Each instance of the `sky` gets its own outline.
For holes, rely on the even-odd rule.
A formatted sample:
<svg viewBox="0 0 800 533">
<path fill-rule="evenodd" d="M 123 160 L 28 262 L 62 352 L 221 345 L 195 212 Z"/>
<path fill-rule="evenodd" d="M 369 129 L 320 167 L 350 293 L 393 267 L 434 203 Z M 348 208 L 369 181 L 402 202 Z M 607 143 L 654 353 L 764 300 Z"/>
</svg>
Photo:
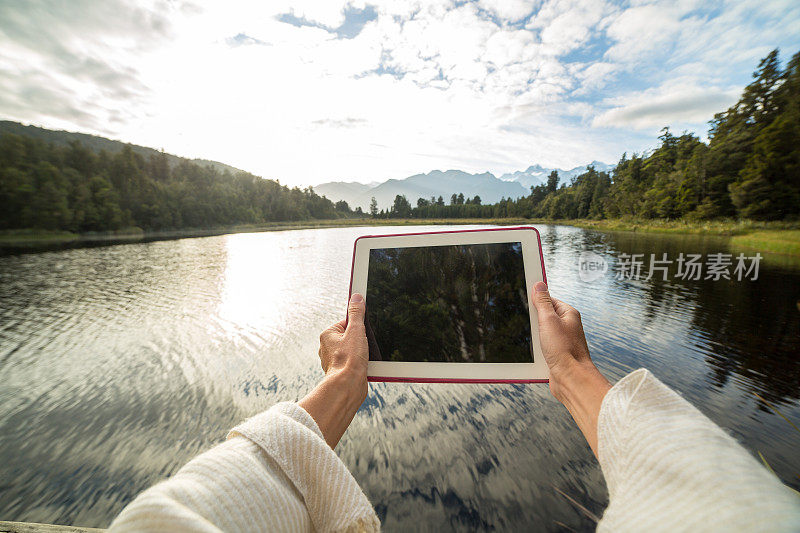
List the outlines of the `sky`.
<svg viewBox="0 0 800 533">
<path fill-rule="evenodd" d="M 100 0 L 0 0 L 0 118 L 51 128 L 91 133 L 155 148 L 186 157 L 217 160 L 288 185 L 305 185 L 337 180 L 373 182 L 446 168 L 502 174 L 537 164 L 567 169 L 596 160 L 614 164 L 624 152 L 641 152 L 655 146 L 661 128 L 692 131 L 704 138 L 712 115 L 735 103 L 761 57 L 779 47 L 784 61 L 800 49 L 800 3 L 795 0 L 727 1 L 484 0 L 466 1 L 227 0 L 215 2 Z"/>
</svg>

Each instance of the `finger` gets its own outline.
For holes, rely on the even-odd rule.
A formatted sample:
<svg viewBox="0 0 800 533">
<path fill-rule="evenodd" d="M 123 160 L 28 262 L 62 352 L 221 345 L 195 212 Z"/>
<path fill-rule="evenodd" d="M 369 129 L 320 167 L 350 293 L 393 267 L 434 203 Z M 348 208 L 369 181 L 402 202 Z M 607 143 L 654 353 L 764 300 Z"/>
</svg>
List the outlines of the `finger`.
<svg viewBox="0 0 800 533">
<path fill-rule="evenodd" d="M 343 319 L 338 322 L 330 326 L 328 329 L 336 333 L 340 334 L 344 333 L 347 323 L 347 319 Z"/>
<path fill-rule="evenodd" d="M 574 309 L 570 305 L 560 300 L 551 297 L 556 314 L 561 318 L 571 310 Z"/>
<path fill-rule="evenodd" d="M 536 308 L 538 316 L 540 320 L 545 320 L 553 317 L 557 317 L 553 302 L 551 298 L 546 284 L 540 281 L 534 285 L 533 300 L 534 307 Z"/>
<path fill-rule="evenodd" d="M 342 334 L 337 328 L 338 324 L 334 324 L 322 331 L 319 338 L 321 346 L 328 342 L 331 338 Z"/>
<path fill-rule="evenodd" d="M 364 326 L 365 304 L 362 294 L 354 293 L 350 298 L 350 302 L 348 308 L 348 314 L 346 331 L 364 331 Z"/>
</svg>

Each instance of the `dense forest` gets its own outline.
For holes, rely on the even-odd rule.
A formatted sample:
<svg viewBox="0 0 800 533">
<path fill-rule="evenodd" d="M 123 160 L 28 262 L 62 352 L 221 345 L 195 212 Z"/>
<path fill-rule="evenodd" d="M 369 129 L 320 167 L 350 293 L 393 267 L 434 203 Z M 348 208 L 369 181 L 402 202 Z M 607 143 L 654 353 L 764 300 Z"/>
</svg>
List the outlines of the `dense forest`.
<svg viewBox="0 0 800 533">
<path fill-rule="evenodd" d="M 794 219 L 800 215 L 800 52 L 794 55 L 782 71 L 777 49 L 762 60 L 753 75 L 754 81 L 748 85 L 737 103 L 711 120 L 707 144 L 691 133 L 674 134 L 666 127 L 659 138 L 660 146 L 646 154 L 623 155 L 612 173 L 598 172 L 592 167 L 567 183 L 559 183 L 559 175 L 553 171 L 546 183 L 531 188 L 531 194 L 524 198 L 503 200 L 493 205 L 482 205 L 479 197 L 465 198 L 463 194 L 453 194 L 449 200 L 442 198 L 418 199 L 415 207 L 404 197 L 398 196 L 390 210 L 382 212 L 372 209 L 372 216 L 406 218 L 492 218 L 515 217 L 557 219 L 637 217 L 644 218 L 688 219 L 741 218 L 761 220 Z"/>
<path fill-rule="evenodd" d="M 260 178 L 245 172 L 233 172 L 207 164 L 198 163 L 157 152 L 145 158 L 128 144 L 115 153 L 92 151 L 80 141 L 73 141 L 66 145 L 51 143 L 34 137 L 5 133 L 0 139 L 0 229 L 33 228 L 82 232 L 116 230 L 135 226 L 148 231 L 184 228 L 208 228 L 228 225 L 311 219 L 330 219 L 353 214 L 344 203 L 335 204 L 310 189 L 288 188 L 275 181 Z"/>
<path fill-rule="evenodd" d="M 664 127 L 658 148 L 644 154 L 623 155 L 612 173 L 598 172 L 593 168 L 563 184 L 555 171 L 544 184 L 532 187 L 528 196 L 483 206 L 480 197 L 467 198 L 457 192 L 449 198 L 419 198 L 414 206 L 404 196 L 397 196 L 391 209 L 379 212 L 373 200 L 371 215 L 378 218 L 492 218 L 515 217 L 557 219 L 633 217 L 679 219 L 747 218 L 759 220 L 796 219 L 800 214 L 800 53 L 795 54 L 782 70 L 777 49 L 762 60 L 737 104 L 711 119 L 707 143 L 692 133 L 674 134 Z M 203 228 L 282 221 L 363 216 L 359 207 L 354 213 L 343 200 L 335 203 L 309 189 L 291 188 L 218 163 L 182 159 L 165 153 L 90 136 L 81 136 L 67 142 L 47 130 L 19 126 L 19 133 L 1 133 L 0 147 L 0 230 L 31 228 L 85 232 L 137 227 L 148 231 L 187 228 Z M 114 152 L 105 147 L 123 146 Z"/>
</svg>

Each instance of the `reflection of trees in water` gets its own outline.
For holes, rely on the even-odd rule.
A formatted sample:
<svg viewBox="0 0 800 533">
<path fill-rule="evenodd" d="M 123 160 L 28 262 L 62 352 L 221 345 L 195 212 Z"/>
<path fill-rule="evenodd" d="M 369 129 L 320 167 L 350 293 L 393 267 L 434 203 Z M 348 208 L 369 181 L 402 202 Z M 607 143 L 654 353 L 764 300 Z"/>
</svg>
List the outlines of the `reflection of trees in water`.
<svg viewBox="0 0 800 533">
<path fill-rule="evenodd" d="M 695 326 L 706 333 L 707 339 L 716 349 L 708 355 L 707 360 L 711 366 L 715 383 L 723 386 L 733 372 L 745 378 L 749 387 L 772 401 L 800 400 L 800 319 L 795 302 L 800 295 L 796 276 L 788 276 L 770 272 L 763 272 L 758 282 L 729 282 L 704 283 L 698 294 L 699 298 L 693 321 Z"/>
<path fill-rule="evenodd" d="M 758 281 L 712 280 L 685 281 L 675 278 L 676 266 L 672 265 L 666 282 L 659 277 L 637 283 L 645 294 L 645 322 L 652 322 L 675 311 L 678 306 L 691 310 L 691 331 L 710 368 L 712 384 L 719 387 L 726 385 L 732 373 L 741 376 L 747 387 L 772 401 L 782 402 L 800 399 L 800 310 L 796 307 L 800 296 L 800 275 L 795 272 L 772 268 L 762 263 Z M 646 262 L 652 252 L 659 258 L 665 251 L 674 262 L 680 253 L 709 253 L 726 252 L 726 243 L 720 239 L 706 239 L 695 236 L 656 236 L 637 234 L 615 234 L 613 240 L 617 253 L 644 253 Z M 622 289 L 629 282 L 617 282 L 618 290 Z M 645 273 L 650 266 L 646 263 Z"/>
<path fill-rule="evenodd" d="M 368 318 L 381 357 L 386 360 L 401 361 L 494 362 L 530 362 L 530 329 L 521 246 L 518 242 L 493 244 L 381 249 L 371 251 L 367 290 Z"/>
</svg>

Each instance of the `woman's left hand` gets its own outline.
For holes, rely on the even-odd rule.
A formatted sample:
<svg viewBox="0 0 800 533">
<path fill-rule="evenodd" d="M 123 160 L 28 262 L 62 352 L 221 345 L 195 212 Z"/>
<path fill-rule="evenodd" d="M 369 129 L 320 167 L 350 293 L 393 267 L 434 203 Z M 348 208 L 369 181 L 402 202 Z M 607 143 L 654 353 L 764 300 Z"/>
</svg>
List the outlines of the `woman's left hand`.
<svg viewBox="0 0 800 533">
<path fill-rule="evenodd" d="M 331 448 L 335 447 L 354 416 L 358 408 L 364 401 L 368 392 L 367 371 L 369 353 L 364 322 L 365 304 L 363 296 L 356 293 L 351 296 L 348 308 L 348 319 L 339 321 L 328 328 L 320 335 L 319 357 L 325 377 L 310 394 L 298 403 L 314 418 Z"/>
<path fill-rule="evenodd" d="M 365 313 L 365 304 L 363 295 L 356 293 L 351 296 L 348 308 L 348 318 L 334 324 L 322 332 L 320 336 L 320 344 L 319 355 L 322 368 L 327 376 L 340 373 L 346 373 L 352 376 L 353 380 L 360 392 L 361 402 L 365 399 L 367 391 L 367 381 L 366 376 L 369 357 L 368 346 L 364 323 Z"/>
</svg>

